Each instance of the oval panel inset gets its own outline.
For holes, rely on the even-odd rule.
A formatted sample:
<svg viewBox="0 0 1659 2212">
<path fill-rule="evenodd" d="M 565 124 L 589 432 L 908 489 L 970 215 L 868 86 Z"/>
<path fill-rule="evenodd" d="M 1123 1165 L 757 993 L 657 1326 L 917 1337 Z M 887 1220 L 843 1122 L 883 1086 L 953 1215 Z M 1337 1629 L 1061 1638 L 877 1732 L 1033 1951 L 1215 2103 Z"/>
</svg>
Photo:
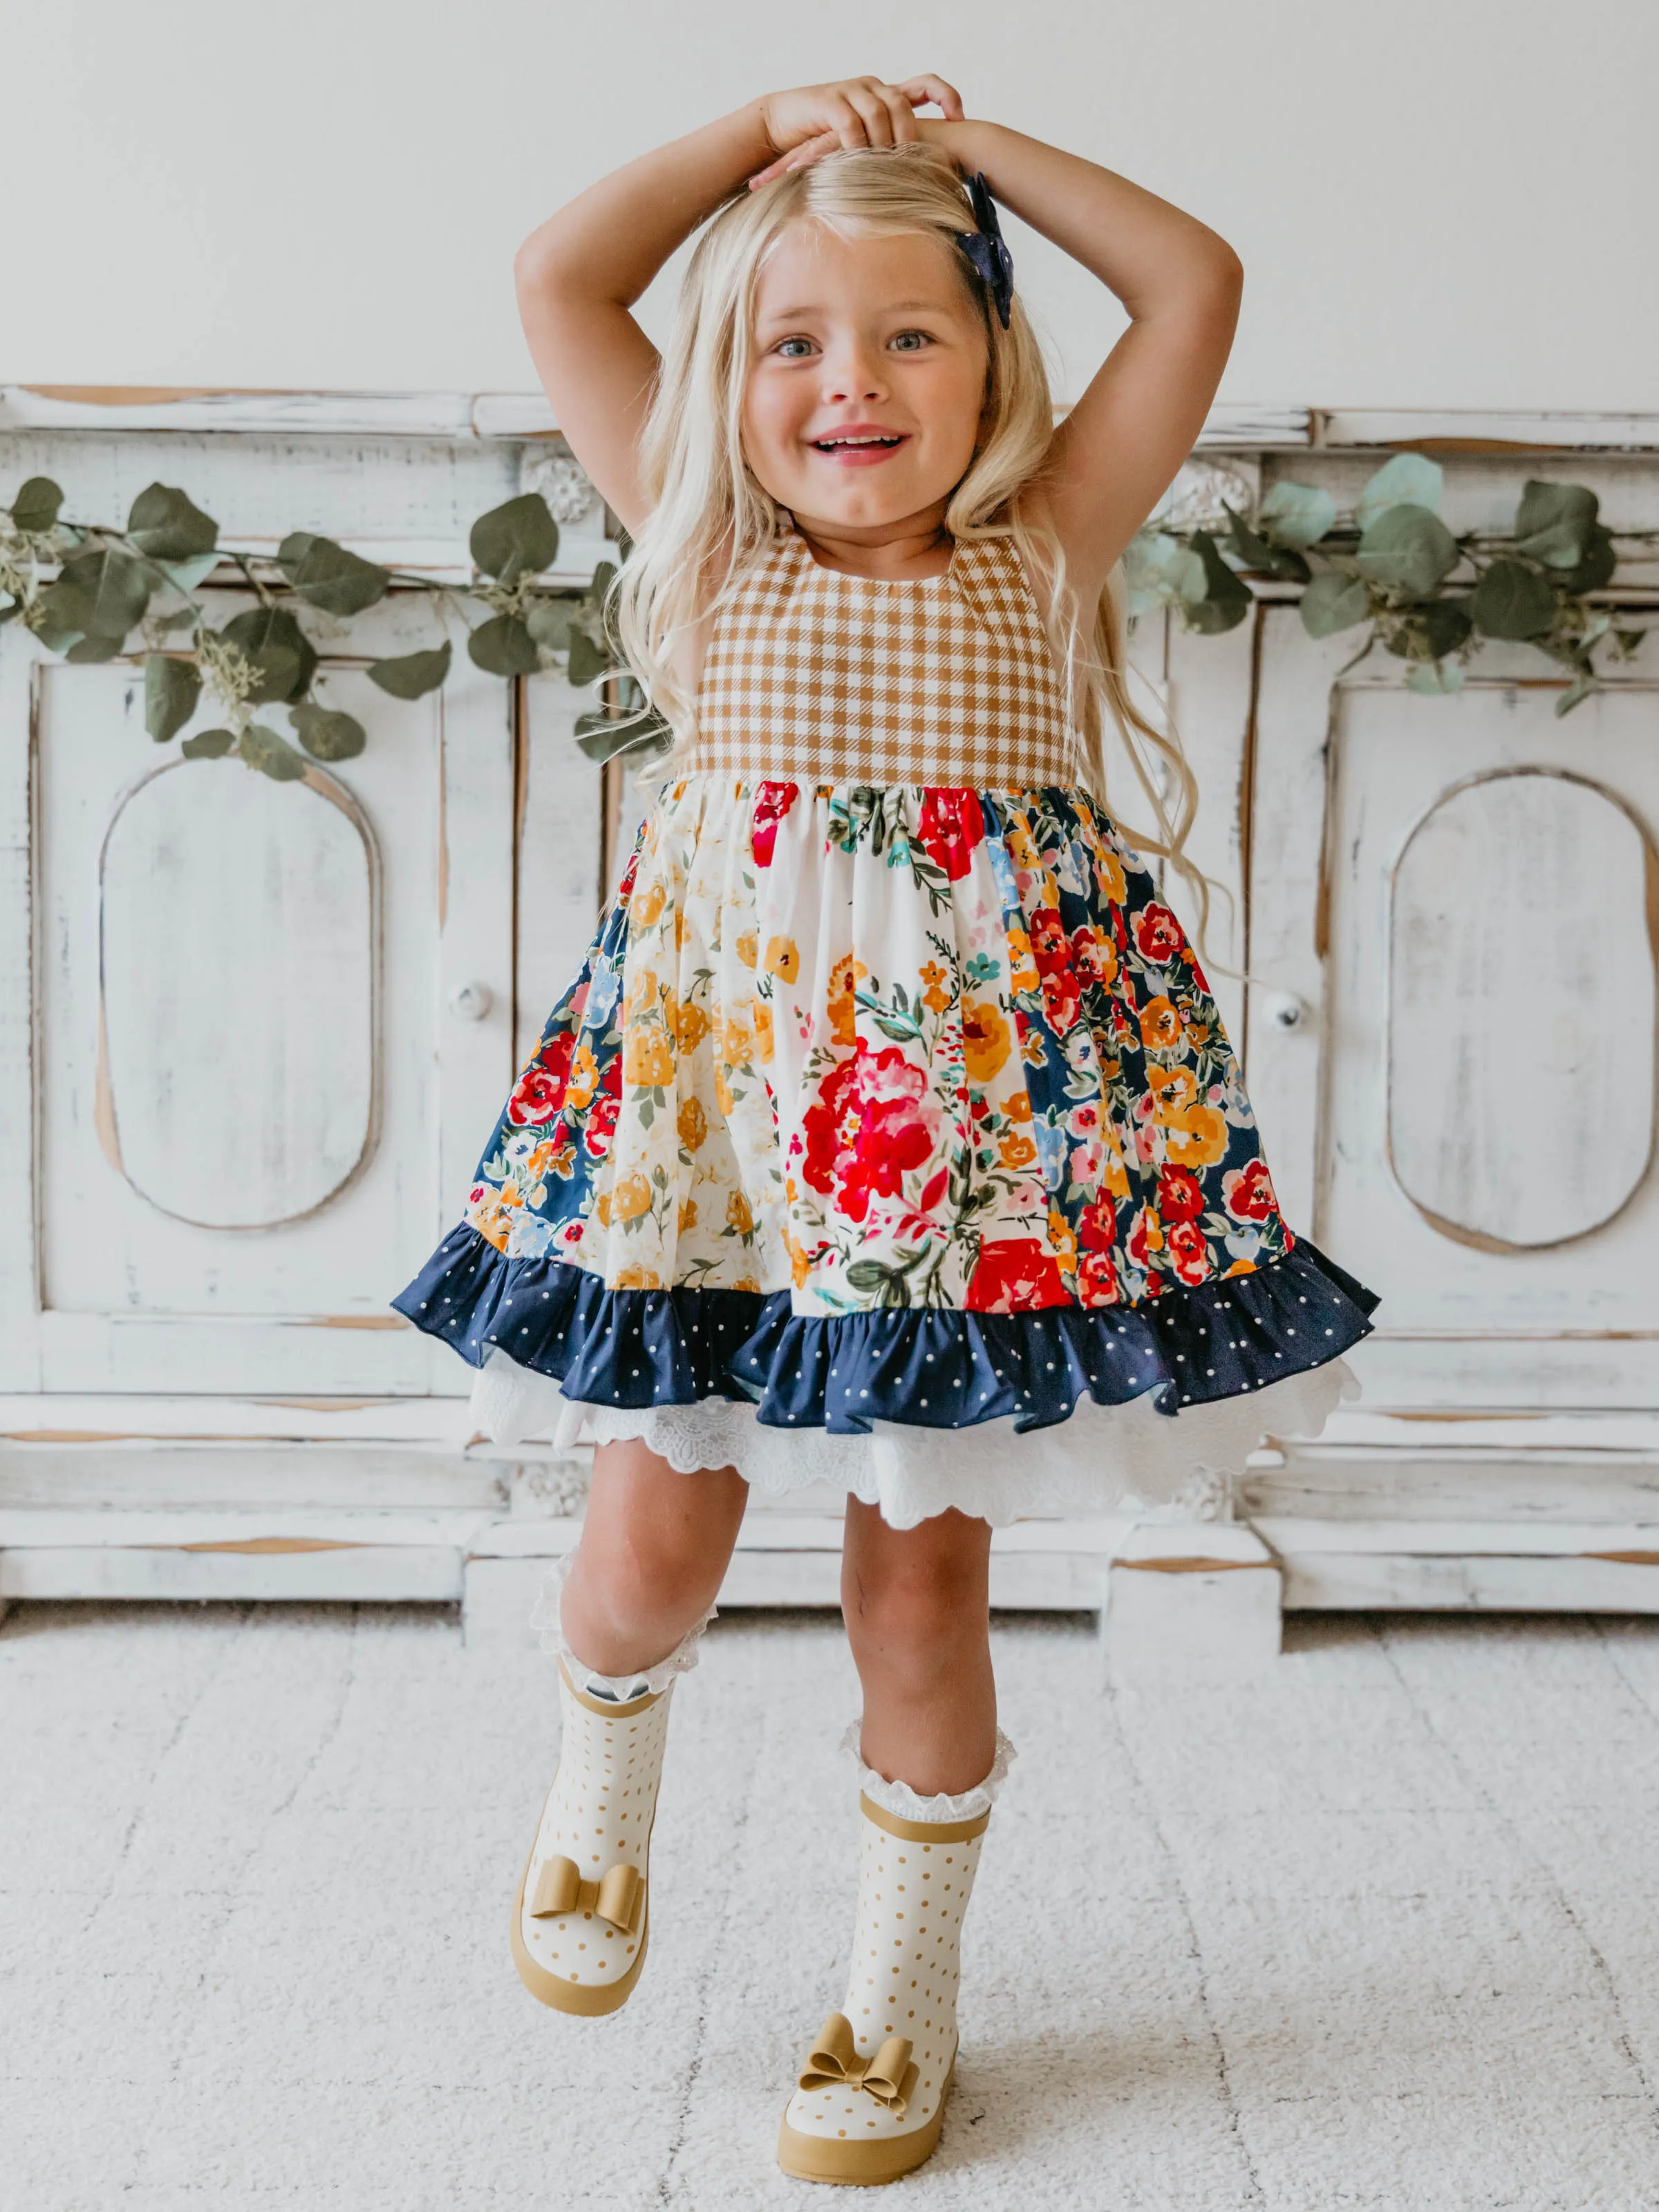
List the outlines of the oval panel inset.
<svg viewBox="0 0 1659 2212">
<path fill-rule="evenodd" d="M 1658 1002 L 1652 917 L 1659 857 L 1632 816 L 1599 787 L 1558 771 L 1524 769 L 1492 775 L 1449 793 L 1414 827 L 1394 872 L 1389 925 L 1388 1140 L 1391 1168 L 1406 1194 L 1444 1234 L 1511 1250 L 1555 1245 L 1589 1233 L 1617 1214 L 1644 1177 L 1654 1146 Z"/>
<path fill-rule="evenodd" d="M 118 807 L 106 837 L 100 873 L 100 1132 L 119 1169 L 137 1193 L 162 1211 L 202 1226 L 228 1230 L 270 1227 L 315 1210 L 350 1177 L 367 1152 L 374 1127 L 376 1038 L 375 861 L 366 826 L 345 788 L 315 769 L 306 783 L 277 784 L 234 761 L 169 763 L 134 788 Z"/>
</svg>

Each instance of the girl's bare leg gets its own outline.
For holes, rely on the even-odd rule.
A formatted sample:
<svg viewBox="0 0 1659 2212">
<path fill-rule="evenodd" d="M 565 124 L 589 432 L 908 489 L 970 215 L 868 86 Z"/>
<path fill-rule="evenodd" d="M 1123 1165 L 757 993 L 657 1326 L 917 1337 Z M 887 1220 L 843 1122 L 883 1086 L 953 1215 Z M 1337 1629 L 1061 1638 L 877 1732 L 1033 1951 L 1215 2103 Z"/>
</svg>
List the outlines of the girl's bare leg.
<svg viewBox="0 0 1659 2212">
<path fill-rule="evenodd" d="M 690 1474 L 678 1472 L 637 1441 L 598 1446 L 584 1529 L 562 1601 L 562 1626 L 571 1649 L 595 1672 L 614 1676 L 647 1668 L 665 1657 L 714 1603 L 739 1529 L 748 1486 L 732 1468 Z"/>
<path fill-rule="evenodd" d="M 902 1780 L 921 1795 L 965 1793 L 984 1779 L 994 1762 L 996 1741 L 995 1689 L 988 1643 L 988 1523 L 951 1510 L 903 1532 L 892 1529 L 874 1507 L 848 1498 L 842 1591 L 844 1618 L 864 1691 L 862 1755 L 866 1764 L 890 1780 Z"/>
</svg>

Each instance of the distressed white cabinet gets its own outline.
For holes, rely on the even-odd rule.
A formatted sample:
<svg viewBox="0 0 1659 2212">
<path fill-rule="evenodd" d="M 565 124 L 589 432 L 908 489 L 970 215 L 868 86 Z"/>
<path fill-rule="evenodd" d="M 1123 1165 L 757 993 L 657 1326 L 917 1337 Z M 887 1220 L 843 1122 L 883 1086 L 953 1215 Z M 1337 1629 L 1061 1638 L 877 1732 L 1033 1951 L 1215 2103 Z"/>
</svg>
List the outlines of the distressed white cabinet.
<svg viewBox="0 0 1659 2212">
<path fill-rule="evenodd" d="M 67 666 L 0 628 L 0 1597 L 83 1594 L 462 1596 L 474 1626 L 516 1632 L 540 1559 L 574 1541 L 583 1470 L 534 1445 L 499 1451 L 467 1434 L 465 1370 L 386 1307 L 456 1214 L 501 1096 L 591 933 L 627 794 L 602 784 L 570 742 L 578 698 L 553 677 L 509 688 L 459 661 L 442 694 L 399 704 L 368 682 L 363 657 L 432 641 L 425 602 L 396 595 L 347 636 L 313 623 L 327 696 L 368 724 L 367 751 L 292 787 L 149 744 L 136 665 Z M 1659 653 L 1565 720 L 1537 657 L 1489 651 L 1457 699 L 1417 697 L 1382 654 L 1349 668 L 1348 641 L 1310 641 L 1291 604 L 1273 604 L 1222 639 L 1141 633 L 1140 677 L 1180 723 L 1204 793 L 1194 851 L 1227 893 L 1210 932 L 1218 986 L 1291 1219 L 1383 1295 L 1377 1334 L 1353 1358 L 1367 1394 L 1316 1442 L 1270 1437 L 1236 1498 L 1239 1526 L 1032 1522 L 998 1536 L 994 1595 L 1006 1604 L 1117 1607 L 1114 1660 L 1202 1650 L 1224 1665 L 1271 1647 L 1274 1603 L 1659 1607 L 1659 1182 L 1652 1166 L 1659 1042 Z M 183 483 L 237 544 L 316 527 L 393 563 L 465 576 L 469 522 L 530 482 L 545 486 L 568 518 L 559 574 L 580 583 L 604 550 L 603 520 L 537 404 L 512 399 L 188 396 L 132 400 L 0 394 L 0 485 L 52 473 L 82 515 L 119 514 L 148 481 Z M 1324 483 L 1346 504 L 1390 444 L 1440 446 L 1453 524 L 1504 523 L 1528 473 L 1592 482 L 1614 526 L 1659 526 L 1659 424 L 1444 422 L 1286 412 L 1218 419 L 1176 497 L 1245 501 L 1276 475 Z M 812 1496 L 750 1511 L 727 1601 L 835 1601 L 837 1501 Z M 1620 586 L 1659 599 L 1659 573 L 1625 570 Z"/>
</svg>

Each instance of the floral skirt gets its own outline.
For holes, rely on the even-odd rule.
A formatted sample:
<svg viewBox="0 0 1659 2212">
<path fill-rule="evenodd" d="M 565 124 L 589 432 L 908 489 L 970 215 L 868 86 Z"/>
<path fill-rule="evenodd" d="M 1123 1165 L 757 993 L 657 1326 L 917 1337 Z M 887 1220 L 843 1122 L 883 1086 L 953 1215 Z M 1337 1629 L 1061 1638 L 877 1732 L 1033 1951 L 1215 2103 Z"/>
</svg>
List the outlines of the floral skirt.
<svg viewBox="0 0 1659 2212">
<path fill-rule="evenodd" d="M 1169 1498 L 1237 1468 L 1267 1431 L 1306 1433 L 1354 1386 L 1339 1355 L 1367 1332 L 1375 1298 L 1283 1222 L 1237 1068 L 1195 956 L 1146 870 L 1084 792 L 799 784 L 708 773 L 663 787 L 580 975 L 553 1012 L 481 1160 L 465 1215 L 395 1305 L 484 1371 L 476 1402 L 490 1434 L 642 1438 L 678 1467 L 729 1465 L 774 1489 L 833 1480 L 903 1527 L 951 1505 L 994 1521 Z"/>
</svg>

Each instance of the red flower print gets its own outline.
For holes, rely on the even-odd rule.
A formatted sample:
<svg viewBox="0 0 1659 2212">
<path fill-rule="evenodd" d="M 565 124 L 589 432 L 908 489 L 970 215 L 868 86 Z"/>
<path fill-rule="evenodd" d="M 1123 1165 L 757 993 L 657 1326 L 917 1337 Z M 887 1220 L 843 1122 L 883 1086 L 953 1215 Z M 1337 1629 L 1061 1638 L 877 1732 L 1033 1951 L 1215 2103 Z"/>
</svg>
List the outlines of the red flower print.
<svg viewBox="0 0 1659 2212">
<path fill-rule="evenodd" d="M 1143 1206 L 1136 1213 L 1127 1240 L 1127 1249 L 1129 1258 L 1139 1267 L 1149 1266 L 1151 1254 L 1163 1248 L 1164 1239 L 1161 1227 L 1150 1208 Z"/>
<path fill-rule="evenodd" d="M 618 888 L 618 902 L 625 906 L 632 893 L 637 873 L 640 857 L 639 850 L 636 847 L 629 859 L 624 875 Z"/>
<path fill-rule="evenodd" d="M 1178 1220 L 1168 1224 L 1166 1243 L 1177 1275 L 1182 1282 L 1194 1285 L 1207 1280 L 1212 1271 L 1208 1245 L 1202 1231 L 1194 1220 Z"/>
<path fill-rule="evenodd" d="M 1073 933 L 1070 946 L 1072 963 L 1085 981 L 1103 986 L 1114 980 L 1117 967 L 1116 956 L 1107 933 L 1097 926 L 1085 924 Z"/>
<path fill-rule="evenodd" d="M 1224 1202 L 1228 1212 L 1239 1220 L 1265 1223 L 1277 1212 L 1276 1198 L 1268 1170 L 1264 1162 L 1257 1158 L 1244 1167 L 1224 1174 L 1222 1180 Z"/>
<path fill-rule="evenodd" d="M 1194 1222 L 1204 1210 L 1204 1191 L 1196 1176 L 1188 1168 L 1169 1164 L 1160 1173 L 1156 1197 L 1158 1211 L 1166 1222 Z"/>
<path fill-rule="evenodd" d="M 1063 1035 L 1075 1024 L 1080 1010 L 1080 997 L 1076 977 L 1068 966 L 1044 972 L 1041 978 L 1041 991 L 1049 1026 L 1056 1034 Z"/>
<path fill-rule="evenodd" d="M 1055 1259 L 1043 1243 L 1036 1238 L 1016 1238 L 983 1242 L 966 1294 L 966 1310 L 986 1312 L 1012 1312 L 1059 1305 L 1069 1303 Z"/>
<path fill-rule="evenodd" d="M 1179 957 L 1185 943 L 1178 923 L 1171 911 L 1161 904 L 1152 902 L 1132 917 L 1136 945 L 1143 959 L 1153 965 L 1166 964 Z"/>
<path fill-rule="evenodd" d="M 1029 932 L 1033 951 L 1040 972 L 1048 973 L 1066 966 L 1068 949 L 1065 931 L 1059 914 L 1054 908 L 1042 907 L 1031 917 Z"/>
<path fill-rule="evenodd" d="M 619 1103 L 617 1097 L 608 1091 L 602 1091 L 595 1098 L 587 1115 L 583 1132 L 584 1143 L 588 1152 L 594 1158 L 603 1158 L 608 1152 L 619 1114 Z"/>
<path fill-rule="evenodd" d="M 751 845 L 757 866 L 767 869 L 772 865 L 777 824 L 787 815 L 799 795 L 799 786 L 793 782 L 763 781 L 757 787 L 751 828 Z"/>
<path fill-rule="evenodd" d="M 832 1198 L 838 1211 L 857 1222 L 866 1220 L 872 1196 L 900 1196 L 903 1173 L 924 1165 L 933 1153 L 937 1115 L 929 1100 L 927 1072 L 908 1063 L 902 1050 L 892 1046 L 873 1050 L 860 1037 L 854 1055 L 840 1062 L 820 1086 L 817 1098 L 803 1116 L 806 1148 L 802 1173 L 811 1187 Z"/>
<path fill-rule="evenodd" d="M 1079 1220 L 1078 1230 L 1079 1243 L 1085 1249 L 1104 1253 L 1113 1250 L 1116 1237 L 1115 1205 L 1110 1196 L 1102 1194 L 1084 1208 Z"/>
<path fill-rule="evenodd" d="M 970 871 L 972 850 L 984 840 L 984 823 L 981 802 L 973 789 L 961 787 L 930 787 L 924 790 L 916 836 L 932 861 L 953 882 L 964 878 Z"/>
<path fill-rule="evenodd" d="M 1115 1304 L 1120 1301 L 1121 1291 L 1114 1262 L 1110 1252 L 1091 1249 L 1084 1253 L 1079 1260 L 1077 1279 L 1077 1291 L 1079 1303 L 1089 1307 Z"/>
<path fill-rule="evenodd" d="M 562 1104 L 576 1042 L 575 1030 L 568 1029 L 544 1044 L 524 1072 L 508 1102 L 508 1118 L 517 1126 L 532 1125 L 550 1119 Z"/>
</svg>

